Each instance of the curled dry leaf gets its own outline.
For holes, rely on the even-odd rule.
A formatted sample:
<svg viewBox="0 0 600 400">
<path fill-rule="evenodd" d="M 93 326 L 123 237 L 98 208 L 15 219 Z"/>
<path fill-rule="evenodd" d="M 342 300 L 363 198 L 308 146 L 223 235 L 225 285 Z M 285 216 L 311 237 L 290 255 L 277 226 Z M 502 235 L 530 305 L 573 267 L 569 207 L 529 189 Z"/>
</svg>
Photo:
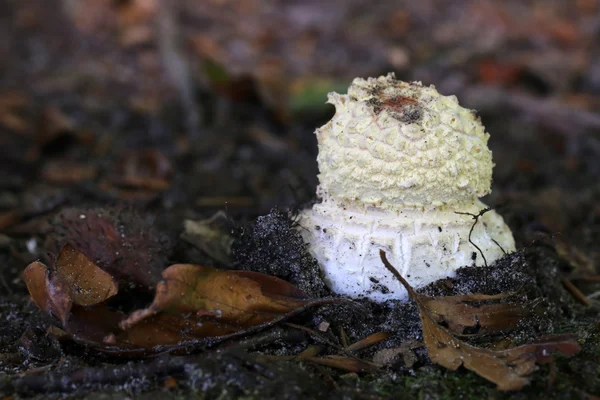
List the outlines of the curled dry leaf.
<svg viewBox="0 0 600 400">
<path fill-rule="evenodd" d="M 60 160 L 56 161 L 50 161 L 46 162 L 41 171 L 42 179 L 47 182 L 60 185 L 66 185 L 78 183 L 85 181 L 92 180 L 98 175 L 98 169 L 96 166 L 82 163 Z"/>
<path fill-rule="evenodd" d="M 117 286 L 110 276 L 70 246 L 65 246 L 57 259 L 55 267 L 51 269 L 38 262 L 30 264 L 25 271 L 25 281 L 36 304 L 43 311 L 56 317 L 61 322 L 61 327 L 71 339 L 100 351 L 122 356 L 146 356 L 166 351 L 187 351 L 199 344 L 253 331 L 280 321 L 312 306 L 341 301 L 338 299 L 309 299 L 299 290 L 290 284 L 272 276 L 246 271 L 223 271 L 195 265 L 180 264 L 172 266 L 163 272 L 164 281 L 157 285 L 155 299 L 149 308 L 137 311 L 128 316 L 122 312 L 111 310 L 103 301 L 117 293 Z"/>
<path fill-rule="evenodd" d="M 174 314 L 180 316 L 185 315 L 187 321 L 197 321 L 197 325 L 201 327 L 207 322 L 216 322 L 222 325 L 227 331 L 229 327 L 237 329 L 261 324 L 303 306 L 309 301 L 302 292 L 287 282 L 268 275 L 247 271 L 225 271 L 203 266 L 188 264 L 175 264 L 163 271 L 163 281 L 157 285 L 155 298 L 150 307 L 132 313 L 130 317 L 121 323 L 122 329 L 127 329 L 150 317 L 160 313 Z"/>
<path fill-rule="evenodd" d="M 33 300 L 39 309 L 50 315 L 56 317 L 64 326 L 67 322 L 72 305 L 72 300 L 68 286 L 54 273 L 51 277 L 50 270 L 42 263 L 37 261 L 28 265 L 24 272 L 24 281 Z"/>
<path fill-rule="evenodd" d="M 0 213 L 0 232 L 1 232 L 10 227 L 17 224 L 21 221 L 22 217 L 19 212 L 15 211 L 7 211 L 9 212 Z"/>
<path fill-rule="evenodd" d="M 84 254 L 98 266 L 126 287 L 134 286 L 150 292 L 160 279 L 166 258 L 169 253 L 169 240 L 158 232 L 153 226 L 154 220 L 151 216 L 120 208 L 98 208 L 90 209 L 68 208 L 61 211 L 58 219 L 54 225 L 54 232 L 46 243 L 46 248 L 55 249 L 63 243 L 71 243 L 73 247 Z"/>
<path fill-rule="evenodd" d="M 508 391 L 520 389 L 529 382 L 528 375 L 534 371 L 537 363 L 548 363 L 551 359 L 550 353 L 557 350 L 567 356 L 572 356 L 580 352 L 580 347 L 572 336 L 563 336 L 552 338 L 539 342 L 503 350 L 490 350 L 473 346 L 454 337 L 448 330 L 437 323 L 426 305 L 425 296 L 418 294 L 389 262 L 385 256 L 385 252 L 379 251 L 382 261 L 386 267 L 403 285 L 407 290 L 410 296 L 417 304 L 421 319 L 424 343 L 431 361 L 452 370 L 458 369 L 461 365 L 488 380 L 496 384 L 499 390 Z"/>
<path fill-rule="evenodd" d="M 30 294 L 36 305 L 43 311 L 58 318 L 63 325 L 67 325 L 73 305 L 86 306 L 98 304 L 115 295 L 118 291 L 118 286 L 111 276 L 99 268 L 82 254 L 68 245 L 64 245 L 52 269 L 37 261 L 30 264 L 24 271 L 24 279 Z"/>
<path fill-rule="evenodd" d="M 423 295 L 419 295 L 422 302 L 437 323 L 446 323 L 450 332 L 458 334 L 468 333 L 464 330 L 469 329 L 469 333 L 490 333 L 514 329 L 522 320 L 531 316 L 541 301 L 522 303 L 511 302 L 490 304 L 486 302 L 505 299 L 515 295 L 515 293 L 503 293 L 496 295 L 472 294 L 453 296 L 431 297 Z"/>
<path fill-rule="evenodd" d="M 118 290 L 117 284 L 110 274 L 104 271 L 93 263 L 82 253 L 74 249 L 69 243 L 62 248 L 54 266 L 56 273 L 71 290 L 71 296 L 75 304 L 83 306 L 88 306 L 100 303 L 117 294 Z"/>
<path fill-rule="evenodd" d="M 170 178 L 172 174 L 172 169 L 169 159 L 161 152 L 154 149 L 147 149 L 129 153 L 120 162 L 119 167 L 111 181 L 117 185 L 139 189 L 146 189 L 156 191 L 161 191 L 167 189 L 170 185 Z"/>
</svg>

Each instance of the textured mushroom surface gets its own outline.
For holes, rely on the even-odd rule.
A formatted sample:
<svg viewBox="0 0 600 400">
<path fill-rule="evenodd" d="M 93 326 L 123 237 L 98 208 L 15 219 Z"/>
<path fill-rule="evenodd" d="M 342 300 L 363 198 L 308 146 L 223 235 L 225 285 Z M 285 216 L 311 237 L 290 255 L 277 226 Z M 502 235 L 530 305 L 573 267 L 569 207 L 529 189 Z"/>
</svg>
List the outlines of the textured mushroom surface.
<svg viewBox="0 0 600 400">
<path fill-rule="evenodd" d="M 316 131 L 319 147 L 318 163 L 320 172 L 318 194 L 323 202 L 301 212 L 298 226 L 313 255 L 318 259 L 329 287 L 336 292 L 356 297 L 366 296 L 376 301 L 406 298 L 407 293 L 382 265 L 378 256 L 379 249 L 385 250 L 390 260 L 410 283 L 417 288 L 444 277 L 451 276 L 458 267 L 472 265 L 490 263 L 515 247 L 512 234 L 500 216 L 493 211 L 486 212 L 474 227 L 470 237 L 485 257 L 468 240 L 474 220 L 471 216 L 459 213 L 477 214 L 486 207 L 477 197 L 490 193 L 493 165 L 491 152 L 487 146 L 489 135 L 474 112 L 460 106 L 455 96 L 442 96 L 431 86 L 427 87 L 418 82 L 408 83 L 396 80 L 393 74 L 377 78 L 355 79 L 345 95 L 330 93 L 328 101 L 337 107 L 335 117 Z"/>
</svg>

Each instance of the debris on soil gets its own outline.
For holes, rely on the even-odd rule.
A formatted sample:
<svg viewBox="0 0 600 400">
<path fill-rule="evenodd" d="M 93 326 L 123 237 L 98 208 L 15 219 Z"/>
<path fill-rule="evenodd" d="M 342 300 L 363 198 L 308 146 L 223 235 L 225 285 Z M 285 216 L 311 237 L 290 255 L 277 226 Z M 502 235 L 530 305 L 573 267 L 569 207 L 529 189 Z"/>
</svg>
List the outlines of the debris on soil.
<svg viewBox="0 0 600 400">
<path fill-rule="evenodd" d="M 410 298 L 417 304 L 422 323 L 423 339 L 430 360 L 451 370 L 457 370 L 461 365 L 492 382 L 496 383 L 499 390 L 504 391 L 514 391 L 522 389 L 529 381 L 528 376 L 536 369 L 536 363 L 547 363 L 552 362 L 551 351 L 557 351 L 569 357 L 576 355 L 581 349 L 574 336 L 563 336 L 547 339 L 541 342 L 511 348 L 504 350 L 491 350 L 472 346 L 454 337 L 449 330 L 440 325 L 438 320 L 435 316 L 436 310 L 431 308 L 432 298 L 417 293 L 388 261 L 382 249 L 380 253 L 382 261 L 386 267 L 402 283 L 409 293 Z M 471 295 L 471 298 L 480 297 L 483 295 Z M 484 306 L 481 314 L 485 314 Z"/>
<path fill-rule="evenodd" d="M 600 248 L 600 136 L 600 52 L 598 3 L 592 0 L 475 2 L 383 1 L 298 1 L 173 1 L 167 9 L 151 0 L 25 0 L 0 3 L 0 147 L 0 346 L 0 398 L 205 398 L 436 399 L 593 398 L 600 395 Z M 461 367 L 454 372 L 432 362 L 427 353 L 419 309 L 414 302 L 374 304 L 364 299 L 350 302 L 331 294 L 323 284 L 318 268 L 295 229 L 293 210 L 313 196 L 317 182 L 315 127 L 327 121 L 334 110 L 324 103 L 327 92 L 343 90 L 354 76 L 378 76 L 391 70 L 404 80 L 434 84 L 441 94 L 455 93 L 467 107 L 476 109 L 491 134 L 489 143 L 495 163 L 493 193 L 484 201 L 500 213 L 513 232 L 519 250 L 484 268 L 463 267 L 453 276 L 417 290 L 437 309 L 434 324 L 464 344 L 460 349 L 485 348 L 482 357 L 519 350 L 540 362 L 519 393 L 503 393 L 476 373 Z M 308 309 L 303 306 L 225 338 L 196 339 L 176 356 L 160 346 L 128 353 L 115 345 L 125 333 L 118 325 L 136 310 L 151 310 L 156 288 L 174 284 L 161 274 L 174 263 L 213 267 L 230 278 L 233 269 L 279 277 L 322 305 Z M 185 316 L 178 304 L 137 321 L 140 342 L 165 337 L 146 321 Z M 68 242 L 73 250 L 68 261 L 82 268 L 67 283 L 60 277 L 61 251 Z M 567 333 L 573 334 L 582 350 L 572 357 L 558 355 L 548 364 L 542 352 L 551 348 L 576 349 Z M 184 221 L 205 221 L 221 210 L 225 219 L 187 229 Z M 166 323 L 179 339 L 191 331 Z M 37 285 L 22 271 L 31 263 Z M 189 312 L 191 322 L 214 318 Z M 450 364 L 456 353 L 447 347 L 444 360 Z M 492 312 L 479 319 L 478 307 Z M 55 309 L 55 318 L 37 308 Z M 554 343 L 534 343 L 552 335 Z M 234 287 L 232 292 L 248 294 L 246 288 Z M 473 293 L 489 296 L 470 301 Z"/>
<path fill-rule="evenodd" d="M 153 226 L 155 217 L 121 207 L 84 209 L 80 208 L 67 208 L 61 211 L 53 222 L 54 231 L 49 235 L 46 248 L 51 251 L 57 249 L 68 243 L 81 252 L 100 267 L 112 275 L 123 284 L 123 288 L 134 288 L 138 287 L 144 290 L 151 290 L 160 279 L 160 275 L 166 264 L 169 256 L 172 240 Z"/>
<path fill-rule="evenodd" d="M 233 263 L 231 255 L 234 239 L 231 233 L 232 229 L 231 222 L 223 211 L 219 211 L 208 219 L 202 220 L 188 220 L 184 221 L 184 231 L 180 237 L 203 251 L 211 257 L 224 265 L 228 267 L 232 267 Z"/>
<path fill-rule="evenodd" d="M 312 297 L 322 297 L 328 293 L 324 283 L 316 260 L 308 253 L 307 246 L 300 235 L 293 227 L 293 222 L 289 216 L 277 209 L 273 209 L 269 214 L 259 217 L 252 226 L 239 228 L 236 232 L 236 238 L 232 246 L 232 254 L 240 268 L 272 275 L 290 282 Z"/>
</svg>

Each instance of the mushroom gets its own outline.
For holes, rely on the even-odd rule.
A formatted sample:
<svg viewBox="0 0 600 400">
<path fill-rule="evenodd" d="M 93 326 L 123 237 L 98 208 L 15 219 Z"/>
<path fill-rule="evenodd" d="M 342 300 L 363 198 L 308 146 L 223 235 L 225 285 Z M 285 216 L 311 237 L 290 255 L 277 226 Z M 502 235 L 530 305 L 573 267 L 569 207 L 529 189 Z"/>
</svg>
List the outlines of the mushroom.
<svg viewBox="0 0 600 400">
<path fill-rule="evenodd" d="M 432 86 L 398 81 L 393 73 L 376 78 L 354 79 L 346 95 L 330 93 L 327 101 L 336 107 L 336 115 L 316 132 L 319 150 L 317 159 L 320 173 L 317 194 L 321 202 L 299 213 L 298 228 L 314 257 L 318 260 L 327 284 L 334 292 L 356 298 L 365 297 L 378 302 L 394 299 L 407 299 L 407 292 L 380 263 L 379 250 L 383 249 L 390 260 L 413 287 L 418 288 L 445 277 L 451 277 L 459 267 L 472 265 L 483 266 L 516 249 L 512 233 L 499 214 L 487 208 L 478 198 L 489 193 L 492 179 L 492 154 L 487 145 L 489 136 L 476 113 L 459 105 L 456 96 L 443 96 Z"/>
</svg>

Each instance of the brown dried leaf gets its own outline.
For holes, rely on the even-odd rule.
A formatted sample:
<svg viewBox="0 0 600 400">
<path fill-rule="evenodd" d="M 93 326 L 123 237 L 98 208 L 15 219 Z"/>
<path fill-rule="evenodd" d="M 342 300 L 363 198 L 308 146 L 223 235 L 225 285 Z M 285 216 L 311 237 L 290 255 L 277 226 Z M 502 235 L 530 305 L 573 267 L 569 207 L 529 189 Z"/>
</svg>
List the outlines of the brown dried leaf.
<svg viewBox="0 0 600 400">
<path fill-rule="evenodd" d="M 66 244 L 62 249 L 55 263 L 55 269 L 56 273 L 69 288 L 71 292 L 73 303 L 83 306 L 88 306 L 100 303 L 117 294 L 118 290 L 117 284 L 111 276 L 93 263 L 82 252 L 75 250 L 70 244 Z"/>
<path fill-rule="evenodd" d="M 417 357 L 413 350 L 423 347 L 423 344 L 415 340 L 401 343 L 400 347 L 381 349 L 374 353 L 372 362 L 380 366 L 390 366 L 397 362 L 400 356 L 402 356 L 405 367 L 411 368 L 417 361 Z"/>
<path fill-rule="evenodd" d="M 55 317 L 64 325 L 67 323 L 73 302 L 71 295 L 71 291 L 66 283 L 56 274 L 51 274 L 50 270 L 42 263 L 37 261 L 28 265 L 24 271 L 24 280 L 31 296 L 38 308 L 46 313 Z"/>
<path fill-rule="evenodd" d="M 518 304 L 514 303 L 475 304 L 478 302 L 503 299 L 514 295 L 514 293 L 506 293 L 497 295 L 474 294 L 455 296 L 432 297 L 420 295 L 421 300 L 437 323 L 446 323 L 451 332 L 459 334 L 465 333 L 465 328 L 476 328 L 478 333 L 488 333 L 514 329 L 520 321 L 530 316 L 535 308 L 535 303 Z"/>
<path fill-rule="evenodd" d="M 157 285 L 155 298 L 150 307 L 135 312 L 120 325 L 124 329 L 128 329 L 142 321 L 159 313 L 173 314 L 202 325 L 210 321 L 215 322 L 230 329 L 238 329 L 263 324 L 310 302 L 303 293 L 292 285 L 282 280 L 268 275 L 247 271 L 226 271 L 190 264 L 174 264 L 163 272 L 163 281 Z"/>
<path fill-rule="evenodd" d="M 303 292 L 286 282 L 272 276 L 246 271 L 224 271 L 193 265 L 175 264 L 163 272 L 164 281 L 157 286 L 155 300 L 149 308 L 135 312 L 128 317 L 124 313 L 111 310 L 103 301 L 117 293 L 117 287 L 112 277 L 94 264 L 81 253 L 67 245 L 61 250 L 54 269 L 50 270 L 44 264 L 37 262 L 30 264 L 24 272 L 25 281 L 35 303 L 43 311 L 58 318 L 62 328 L 72 340 L 100 351 L 120 356 L 147 356 L 165 351 L 184 352 L 209 340 L 221 340 L 261 329 L 317 305 L 338 302 L 340 299 L 307 299 Z"/>
<path fill-rule="evenodd" d="M 157 150 L 153 149 L 148 149 L 128 153 L 119 163 L 117 171 L 115 171 L 111 182 L 121 186 L 139 189 L 145 189 L 155 191 L 161 191 L 167 189 L 170 185 L 170 178 L 172 174 L 172 169 L 170 161 L 164 154 Z"/>
<path fill-rule="evenodd" d="M 156 284 L 160 280 L 166 258 L 169 253 L 169 241 L 153 227 L 153 217 L 121 208 L 102 208 L 88 209 L 68 208 L 62 210 L 59 216 L 59 223 L 54 224 L 54 234 L 49 237 L 45 247 L 58 253 L 64 243 L 69 243 L 120 283 L 130 287 L 134 286 L 147 291 L 153 290 Z"/>
<path fill-rule="evenodd" d="M 48 161 L 44 166 L 41 173 L 44 180 L 50 183 L 62 185 L 77 183 L 88 180 L 93 180 L 96 176 L 98 171 L 96 166 L 73 162 L 58 160 L 54 161 Z"/>
<path fill-rule="evenodd" d="M 15 211 L 7 211 L 9 212 L 0 213 L 0 232 L 12 226 L 17 224 L 21 221 L 22 217 L 22 216 L 19 212 Z"/>
<path fill-rule="evenodd" d="M 555 351 L 563 352 L 567 356 L 571 356 L 579 352 L 580 348 L 576 341 L 572 339 L 550 339 L 544 342 L 531 344 L 508 349 L 495 351 L 476 347 L 468 344 L 452 336 L 448 330 L 437 324 L 434 318 L 426 306 L 423 296 L 417 293 L 389 262 L 386 258 L 384 251 L 379 251 L 382 261 L 386 267 L 403 285 L 407 290 L 410 296 L 417 304 L 421 318 L 424 342 L 431 361 L 452 370 L 458 369 L 461 365 L 488 380 L 496 384 L 498 389 L 505 391 L 519 390 L 530 381 L 527 376 L 535 370 L 537 361 L 543 363 L 551 360 L 550 352 Z"/>
<path fill-rule="evenodd" d="M 90 261 L 81 253 L 74 249 L 69 245 L 65 245 L 61 251 L 52 270 L 42 263 L 37 261 L 28 265 L 24 272 L 24 280 L 31 296 L 36 305 L 43 311 L 58 318 L 64 328 L 68 325 L 73 305 L 88 306 L 98 304 L 115 295 L 119 289 L 113 278 Z"/>
</svg>

